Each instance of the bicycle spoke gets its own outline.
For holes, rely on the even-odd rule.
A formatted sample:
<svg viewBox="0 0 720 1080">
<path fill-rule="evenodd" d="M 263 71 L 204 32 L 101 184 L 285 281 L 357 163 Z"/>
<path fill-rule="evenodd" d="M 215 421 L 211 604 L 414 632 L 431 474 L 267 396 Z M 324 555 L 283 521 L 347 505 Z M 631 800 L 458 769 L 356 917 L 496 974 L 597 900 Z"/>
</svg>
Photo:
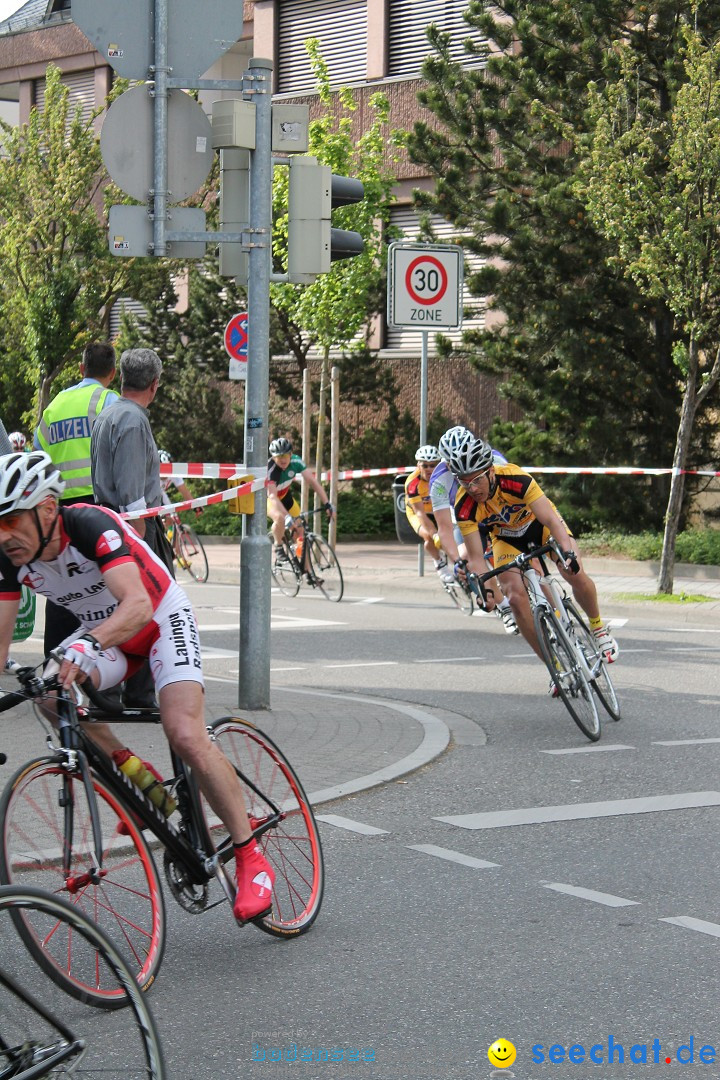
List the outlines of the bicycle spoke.
<svg viewBox="0 0 720 1080">
<path fill-rule="evenodd" d="M 558 622 L 553 613 L 539 607 L 535 613 L 535 625 L 542 652 L 547 666 L 565 706 L 578 726 L 591 741 L 599 740 L 601 732 L 595 697 L 573 648 L 566 642 Z"/>
</svg>

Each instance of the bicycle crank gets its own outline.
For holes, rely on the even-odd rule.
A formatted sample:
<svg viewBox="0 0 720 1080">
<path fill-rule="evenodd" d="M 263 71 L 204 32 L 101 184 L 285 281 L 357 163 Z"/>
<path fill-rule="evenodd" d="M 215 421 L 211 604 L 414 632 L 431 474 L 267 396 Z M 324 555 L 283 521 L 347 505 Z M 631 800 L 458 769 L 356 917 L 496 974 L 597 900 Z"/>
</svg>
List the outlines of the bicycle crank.
<svg viewBox="0 0 720 1080">
<path fill-rule="evenodd" d="M 203 913 L 208 907 L 208 888 L 207 883 L 198 883 L 191 880 L 183 866 L 174 862 L 167 850 L 164 854 L 164 870 L 167 882 L 174 898 L 180 906 L 190 913 Z"/>
</svg>

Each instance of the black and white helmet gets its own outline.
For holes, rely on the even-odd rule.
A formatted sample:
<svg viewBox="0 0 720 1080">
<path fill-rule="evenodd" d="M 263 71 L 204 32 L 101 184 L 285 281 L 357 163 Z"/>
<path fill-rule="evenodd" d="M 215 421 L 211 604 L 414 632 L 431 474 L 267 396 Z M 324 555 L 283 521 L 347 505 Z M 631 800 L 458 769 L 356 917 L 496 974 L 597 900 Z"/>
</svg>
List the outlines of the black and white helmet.
<svg viewBox="0 0 720 1080">
<path fill-rule="evenodd" d="M 163 449 L 158 449 L 158 453 L 159 459 L 161 464 L 172 464 L 172 458 L 171 454 L 167 451 Z"/>
<path fill-rule="evenodd" d="M 15 451 L 20 451 L 25 449 L 27 441 L 26 436 L 20 431 L 14 431 L 9 434 L 8 437 L 12 446 Z"/>
<path fill-rule="evenodd" d="M 49 455 L 41 451 L 34 451 L 29 454 L 15 453 L 0 457 L 0 516 L 35 507 L 49 496 L 60 496 L 65 488 L 65 483 Z"/>
<path fill-rule="evenodd" d="M 292 444 L 288 438 L 281 437 L 272 441 L 269 446 L 269 452 L 271 457 L 280 456 L 292 453 Z"/>
<path fill-rule="evenodd" d="M 436 463 L 440 461 L 440 454 L 438 448 L 431 444 L 426 444 L 419 447 L 415 455 L 415 459 L 417 463 Z"/>
<path fill-rule="evenodd" d="M 475 435 L 466 427 L 458 425 L 447 430 L 440 439 L 438 445 L 441 458 L 445 461 L 449 461 L 452 456 L 468 446 L 471 443 L 475 441 Z"/>
<path fill-rule="evenodd" d="M 493 463 L 493 454 L 491 446 L 481 439 L 473 439 L 446 459 L 449 469 L 456 477 L 461 478 L 477 472 L 489 469 Z"/>
</svg>

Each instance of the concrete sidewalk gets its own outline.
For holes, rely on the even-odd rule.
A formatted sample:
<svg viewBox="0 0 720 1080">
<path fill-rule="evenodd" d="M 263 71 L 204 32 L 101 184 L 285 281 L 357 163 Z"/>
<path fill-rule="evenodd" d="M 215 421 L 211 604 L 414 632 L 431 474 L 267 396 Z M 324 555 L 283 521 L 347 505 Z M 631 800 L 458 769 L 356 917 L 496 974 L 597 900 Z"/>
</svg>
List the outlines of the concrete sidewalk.
<svg viewBox="0 0 720 1080">
<path fill-rule="evenodd" d="M 345 578 L 396 578 L 400 581 L 419 583 L 417 546 L 395 542 L 340 542 L 337 547 L 337 555 Z M 658 570 L 658 563 L 613 559 L 585 558 L 585 567 L 596 583 L 600 595 L 609 598 L 621 593 L 655 593 Z M 713 597 L 720 603 L 720 567 L 677 563 L 675 569 L 674 593 L 701 594 Z M 239 578 L 239 541 L 223 542 L 210 537 L 206 547 L 210 571 L 210 581 L 217 583 L 237 583 Z M 433 571 L 425 560 L 425 579 L 432 579 Z M 703 604 L 704 609 L 712 609 L 714 604 Z"/>
</svg>

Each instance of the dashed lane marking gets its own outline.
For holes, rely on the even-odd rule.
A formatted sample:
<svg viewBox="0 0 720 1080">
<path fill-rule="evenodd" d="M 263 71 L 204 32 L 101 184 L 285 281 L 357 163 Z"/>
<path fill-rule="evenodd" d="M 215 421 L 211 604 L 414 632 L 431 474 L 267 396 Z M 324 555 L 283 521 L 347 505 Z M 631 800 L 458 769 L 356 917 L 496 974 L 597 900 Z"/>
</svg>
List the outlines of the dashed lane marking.
<svg viewBox="0 0 720 1080">
<path fill-rule="evenodd" d="M 639 902 L 595 890 L 559 883 L 550 883 L 542 882 L 542 887 L 564 894 L 615 908 L 631 906 L 638 906 Z"/>
<path fill-rule="evenodd" d="M 673 917 L 663 918 L 658 921 L 665 922 L 715 937 L 720 937 L 720 925 L 715 923 L 686 916 Z"/>
<path fill-rule="evenodd" d="M 554 806 L 550 806 L 449 816 L 438 816 L 433 819 L 459 827 L 473 830 L 606 817 L 695 808 L 720 805 L 720 792 L 704 791 L 660 796 Z"/>
<path fill-rule="evenodd" d="M 316 819 L 345 830 L 365 835 L 376 835 L 387 834 L 387 831 L 349 818 L 333 814 L 315 814 Z"/>
<path fill-rule="evenodd" d="M 431 844 L 420 844 L 416 845 L 407 845 L 409 849 L 414 850 L 455 863 L 477 869 L 481 869 L 495 867 L 499 866 L 499 864 L 467 855 L 463 853 L 441 847 Z"/>
<path fill-rule="evenodd" d="M 398 661 L 369 661 L 367 662 L 352 662 L 336 664 L 326 664 L 320 666 L 327 669 L 350 668 L 377 666 L 398 666 Z"/>
<path fill-rule="evenodd" d="M 663 746 L 696 745 L 703 744 L 720 743 L 720 738 L 712 737 L 714 738 L 702 738 L 677 740 L 655 741 L 650 745 Z M 713 702 L 712 704 L 717 704 Z"/>
<path fill-rule="evenodd" d="M 469 656 L 467 657 L 453 657 L 441 658 L 435 657 L 419 659 L 412 661 L 415 663 L 421 664 L 434 663 L 452 663 L 467 662 L 482 661 L 486 659 L 485 657 L 477 656 Z"/>
<path fill-rule="evenodd" d="M 625 744 L 602 744 L 598 745 L 569 748 L 546 750 L 541 750 L 540 752 L 551 755 L 565 755 L 591 753 L 636 749 L 636 747 Z"/>
</svg>

